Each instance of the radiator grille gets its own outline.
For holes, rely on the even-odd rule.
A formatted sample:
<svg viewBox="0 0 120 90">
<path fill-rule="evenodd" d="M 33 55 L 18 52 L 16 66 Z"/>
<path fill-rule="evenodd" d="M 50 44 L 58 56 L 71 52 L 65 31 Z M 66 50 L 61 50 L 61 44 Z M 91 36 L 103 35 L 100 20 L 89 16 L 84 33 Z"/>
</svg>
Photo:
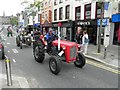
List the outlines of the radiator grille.
<svg viewBox="0 0 120 90">
<path fill-rule="evenodd" d="M 76 57 L 76 53 L 77 49 L 75 45 L 74 47 L 71 47 L 70 52 L 70 58 L 75 58 Z"/>
</svg>

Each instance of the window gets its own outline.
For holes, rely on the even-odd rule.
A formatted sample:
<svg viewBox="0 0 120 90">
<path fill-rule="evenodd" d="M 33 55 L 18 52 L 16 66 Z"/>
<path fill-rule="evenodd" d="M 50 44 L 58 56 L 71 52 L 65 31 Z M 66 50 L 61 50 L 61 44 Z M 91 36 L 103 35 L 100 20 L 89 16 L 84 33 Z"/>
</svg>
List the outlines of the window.
<svg viewBox="0 0 120 90">
<path fill-rule="evenodd" d="M 65 9 L 65 19 L 69 19 L 70 9 L 70 5 L 67 5 Z"/>
<path fill-rule="evenodd" d="M 96 18 L 100 18 L 101 16 L 101 8 L 102 2 L 97 2 L 96 7 Z"/>
<path fill-rule="evenodd" d="M 63 7 L 59 8 L 59 20 L 62 20 L 63 18 L 63 8 L 61 8 Z"/>
<path fill-rule="evenodd" d="M 38 14 L 38 22 L 40 22 L 40 14 Z"/>
<path fill-rule="evenodd" d="M 55 9 L 54 12 L 54 21 L 57 20 L 57 9 Z"/>
<path fill-rule="evenodd" d="M 85 4 L 85 19 L 90 19 L 91 17 L 91 4 L 87 4 L 86 6 Z"/>
<path fill-rule="evenodd" d="M 77 7 L 75 9 L 75 18 L 76 20 L 80 20 L 81 14 L 81 6 Z"/>
<path fill-rule="evenodd" d="M 57 5 L 57 0 L 54 0 L 54 5 Z"/>
<path fill-rule="evenodd" d="M 63 1 L 64 0 L 59 0 L 59 3 L 62 3 Z"/>
<path fill-rule="evenodd" d="M 120 3 L 119 1 L 118 8 L 118 13 L 120 13 Z"/>
</svg>

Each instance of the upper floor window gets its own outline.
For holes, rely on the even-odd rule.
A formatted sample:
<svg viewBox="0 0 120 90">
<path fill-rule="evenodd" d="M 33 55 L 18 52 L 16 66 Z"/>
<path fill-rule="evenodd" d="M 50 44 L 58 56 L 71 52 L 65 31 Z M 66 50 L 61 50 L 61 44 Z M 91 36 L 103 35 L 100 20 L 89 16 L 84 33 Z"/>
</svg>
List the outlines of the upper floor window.
<svg viewBox="0 0 120 90">
<path fill-rule="evenodd" d="M 57 0 L 54 0 L 54 5 L 57 5 Z"/>
<path fill-rule="evenodd" d="M 90 19 L 91 17 L 91 4 L 87 4 L 86 6 L 85 4 L 85 19 Z"/>
<path fill-rule="evenodd" d="M 76 20 L 80 20 L 81 14 L 81 6 L 77 7 L 75 9 L 75 18 Z"/>
<path fill-rule="evenodd" d="M 69 19 L 70 9 L 70 5 L 67 5 L 65 8 L 65 19 Z"/>
<path fill-rule="evenodd" d="M 118 8 L 118 13 L 120 13 L 120 3 L 119 1 Z"/>
<path fill-rule="evenodd" d="M 63 0 L 59 0 L 59 3 L 63 3 Z"/>
<path fill-rule="evenodd" d="M 97 2 L 96 7 L 96 18 L 100 18 L 101 16 L 101 12 L 102 14 L 101 10 L 102 2 Z"/>
<path fill-rule="evenodd" d="M 62 20 L 63 18 L 63 7 L 59 8 L 59 20 Z"/>
<path fill-rule="evenodd" d="M 57 20 L 57 9 L 55 9 L 54 12 L 54 21 Z"/>
</svg>

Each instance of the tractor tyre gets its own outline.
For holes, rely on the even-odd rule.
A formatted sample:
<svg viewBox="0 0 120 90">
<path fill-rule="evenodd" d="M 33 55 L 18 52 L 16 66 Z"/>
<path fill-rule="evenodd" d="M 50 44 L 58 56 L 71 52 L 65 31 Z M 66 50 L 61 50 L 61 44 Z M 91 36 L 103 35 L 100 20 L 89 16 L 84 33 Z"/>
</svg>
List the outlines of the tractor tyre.
<svg viewBox="0 0 120 90">
<path fill-rule="evenodd" d="M 3 49 L 2 56 L 2 60 L 5 59 L 4 47 Z"/>
<path fill-rule="evenodd" d="M 81 68 L 85 65 L 86 61 L 85 57 L 82 53 L 78 53 L 78 57 L 77 55 L 76 60 L 74 63 L 75 66 Z"/>
<path fill-rule="evenodd" d="M 33 52 L 35 60 L 40 63 L 42 63 L 45 57 L 44 47 L 43 49 L 42 44 L 41 42 L 41 45 L 36 45 L 34 44 L 33 48 Z"/>
<path fill-rule="evenodd" d="M 61 61 L 59 60 L 57 56 L 54 56 L 50 57 L 49 63 L 49 67 L 51 72 L 56 75 L 60 72 Z"/>
<path fill-rule="evenodd" d="M 23 48 L 22 43 L 22 41 L 20 41 L 20 49 L 22 49 Z"/>
<path fill-rule="evenodd" d="M 16 44 L 18 48 L 20 46 L 20 42 L 18 37 L 16 37 Z"/>
</svg>

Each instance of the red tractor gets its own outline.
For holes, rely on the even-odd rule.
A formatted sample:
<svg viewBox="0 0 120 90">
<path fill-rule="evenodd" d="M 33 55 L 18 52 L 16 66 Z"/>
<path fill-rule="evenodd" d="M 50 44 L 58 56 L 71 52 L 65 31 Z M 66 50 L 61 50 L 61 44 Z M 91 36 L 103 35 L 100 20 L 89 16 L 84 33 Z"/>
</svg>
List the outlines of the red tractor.
<svg viewBox="0 0 120 90">
<path fill-rule="evenodd" d="M 46 47 L 48 43 L 46 43 L 46 40 L 45 42 L 44 38 L 42 34 L 39 39 L 39 36 L 35 37 L 38 39 L 34 41 L 33 46 L 33 51 L 34 57 L 36 61 L 42 63 L 45 57 L 45 52 L 47 52 L 50 56 L 49 63 L 49 67 L 51 72 L 56 75 L 60 72 L 61 65 L 61 61 L 68 62 L 66 63 L 74 62 L 74 65 L 77 67 L 82 68 L 85 64 L 86 63 L 84 55 L 82 53 L 78 53 L 78 51 L 79 45 L 77 43 L 63 40 L 60 40 L 60 50 L 58 50 L 58 40 L 55 40 L 51 42 L 51 46 L 49 46 L 49 50 L 47 50 L 47 47 Z"/>
</svg>

